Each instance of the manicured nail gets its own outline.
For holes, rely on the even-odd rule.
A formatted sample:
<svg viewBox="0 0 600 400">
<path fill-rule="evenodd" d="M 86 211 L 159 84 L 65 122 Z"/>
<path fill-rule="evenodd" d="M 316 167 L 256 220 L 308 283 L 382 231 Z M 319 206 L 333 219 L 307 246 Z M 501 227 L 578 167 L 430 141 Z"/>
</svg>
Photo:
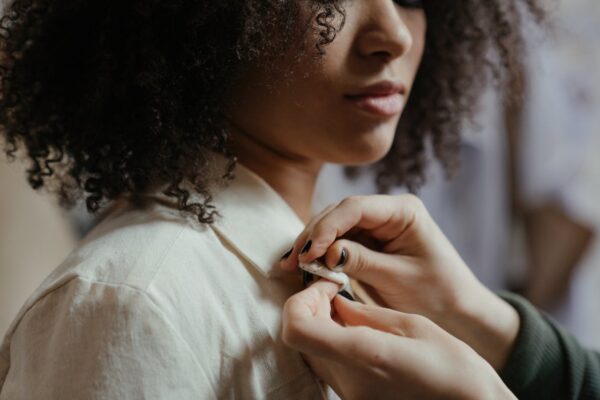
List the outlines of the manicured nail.
<svg viewBox="0 0 600 400">
<path fill-rule="evenodd" d="M 306 288 L 311 281 L 312 283 L 313 278 L 313 274 L 303 270 L 302 273 L 303 283 L 303 287 L 305 287 Z"/>
<path fill-rule="evenodd" d="M 310 249 L 312 245 L 312 240 L 309 240 L 304 246 L 302 249 L 300 254 L 304 254 L 308 252 Z"/>
<path fill-rule="evenodd" d="M 338 293 L 338 294 L 347 299 L 352 301 L 356 301 L 355 300 L 349 292 L 345 290 L 343 290 Z"/>
<path fill-rule="evenodd" d="M 291 248 L 284 254 L 283 255 L 280 260 L 281 261 L 286 260 L 291 254 L 293 250 L 293 247 Z"/>
<path fill-rule="evenodd" d="M 336 266 L 334 267 L 337 269 L 343 269 L 347 260 L 347 252 L 346 248 L 342 248 L 339 260 Z"/>
</svg>

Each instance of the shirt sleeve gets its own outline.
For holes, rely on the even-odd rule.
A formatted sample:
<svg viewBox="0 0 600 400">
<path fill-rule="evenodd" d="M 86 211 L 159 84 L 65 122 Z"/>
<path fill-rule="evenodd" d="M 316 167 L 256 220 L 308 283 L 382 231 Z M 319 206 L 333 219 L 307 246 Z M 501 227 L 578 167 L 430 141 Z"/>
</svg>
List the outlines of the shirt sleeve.
<svg viewBox="0 0 600 400">
<path fill-rule="evenodd" d="M 0 383 L 0 400 L 20 399 L 192 399 L 216 397 L 200 363 L 176 329 L 149 295 L 137 288 L 86 281 L 78 278 L 47 294 L 34 304 L 24 315 L 13 334 L 10 344 L 10 366 L 4 381 Z"/>
<path fill-rule="evenodd" d="M 503 293 L 501 297 L 515 308 L 521 317 L 521 327 L 513 351 L 501 376 L 505 383 L 519 399 L 600 399 L 600 354 L 583 348 L 576 339 L 567 333 L 549 318 L 538 311 L 524 299 L 516 295 Z"/>
</svg>

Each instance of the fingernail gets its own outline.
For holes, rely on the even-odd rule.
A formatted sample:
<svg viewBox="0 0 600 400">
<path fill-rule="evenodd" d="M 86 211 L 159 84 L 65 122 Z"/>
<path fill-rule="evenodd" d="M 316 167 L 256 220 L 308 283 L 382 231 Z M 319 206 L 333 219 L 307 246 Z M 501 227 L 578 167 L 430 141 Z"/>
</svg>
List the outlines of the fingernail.
<svg viewBox="0 0 600 400">
<path fill-rule="evenodd" d="M 302 272 L 303 286 L 304 287 L 306 288 L 308 285 L 313 279 L 313 274 L 303 270 Z"/>
<path fill-rule="evenodd" d="M 342 248 L 339 260 L 336 266 L 334 267 L 337 269 L 343 269 L 347 260 L 347 252 L 346 248 Z"/>
<path fill-rule="evenodd" d="M 291 248 L 284 254 L 283 255 L 280 260 L 281 261 L 286 260 L 291 254 L 293 250 L 293 247 Z"/>
<path fill-rule="evenodd" d="M 338 293 L 338 294 L 347 299 L 352 301 L 356 301 L 355 300 L 349 292 L 345 290 L 343 290 Z"/>
<path fill-rule="evenodd" d="M 309 240 L 304 246 L 302 249 L 300 254 L 304 254 L 308 252 L 310 249 L 312 245 L 312 240 Z"/>
</svg>

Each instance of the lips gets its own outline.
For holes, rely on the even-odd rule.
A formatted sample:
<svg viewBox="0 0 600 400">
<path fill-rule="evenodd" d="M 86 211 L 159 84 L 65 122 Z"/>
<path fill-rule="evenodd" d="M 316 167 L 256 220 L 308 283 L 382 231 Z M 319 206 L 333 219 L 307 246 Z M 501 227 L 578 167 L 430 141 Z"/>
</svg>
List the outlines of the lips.
<svg viewBox="0 0 600 400">
<path fill-rule="evenodd" d="M 404 85 L 390 81 L 382 81 L 382 82 L 372 85 L 353 93 L 345 95 L 344 98 L 359 109 L 380 117 L 391 117 L 399 115 L 402 111 L 404 107 L 406 89 Z"/>
</svg>

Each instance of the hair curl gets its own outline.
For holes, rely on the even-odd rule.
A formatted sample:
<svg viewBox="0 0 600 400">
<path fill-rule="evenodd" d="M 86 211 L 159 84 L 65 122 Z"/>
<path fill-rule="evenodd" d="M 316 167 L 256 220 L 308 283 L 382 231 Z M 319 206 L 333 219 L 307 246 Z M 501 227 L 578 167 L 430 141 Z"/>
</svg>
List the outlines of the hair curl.
<svg viewBox="0 0 600 400">
<path fill-rule="evenodd" d="M 180 210 L 194 213 L 200 222 L 212 223 L 216 210 L 211 202 L 207 169 L 211 168 L 209 153 L 216 150 L 230 160 L 222 179 L 231 180 L 237 160 L 228 148 L 228 125 L 223 113 L 230 85 L 249 63 L 262 63 L 288 47 L 298 30 L 299 12 L 298 0 L 229 0 L 209 1 L 187 0 L 14 0 L 6 6 L 0 22 L 0 134 L 5 138 L 7 154 L 12 157 L 22 148 L 31 162 L 27 177 L 32 188 L 51 187 L 66 206 L 83 197 L 90 212 L 98 210 L 102 205 L 123 195 L 140 196 L 157 183 L 166 184 L 165 194 L 177 201 Z M 391 151 L 375 165 L 379 190 L 384 192 L 401 183 L 413 189 L 423 183 L 426 142 L 431 141 L 435 155 L 450 172 L 455 168 L 462 121 L 472 116 L 478 95 L 490 77 L 500 79 L 523 50 L 518 2 L 525 5 L 540 20 L 544 15 L 536 0 L 438 0 L 423 0 L 429 26 L 424 57 Z M 334 22 L 344 14 L 344 0 L 311 0 L 311 24 L 317 32 L 315 47 L 321 54 L 341 27 Z M 183 181 L 189 181 L 204 200 L 200 203 L 191 202 Z"/>
</svg>

